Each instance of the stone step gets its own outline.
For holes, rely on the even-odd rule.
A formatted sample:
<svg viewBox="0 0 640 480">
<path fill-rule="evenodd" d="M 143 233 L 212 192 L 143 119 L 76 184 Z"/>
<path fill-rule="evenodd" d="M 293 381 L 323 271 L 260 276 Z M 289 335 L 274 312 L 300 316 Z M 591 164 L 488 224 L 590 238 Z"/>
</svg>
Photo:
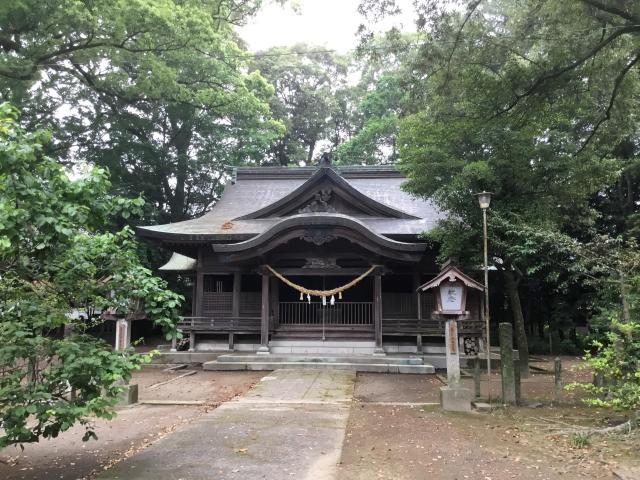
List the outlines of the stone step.
<svg viewBox="0 0 640 480">
<path fill-rule="evenodd" d="M 274 339 L 269 342 L 270 351 L 275 354 L 325 354 L 330 355 L 373 354 L 375 349 L 375 341 L 339 340 L 304 340 L 300 339 L 280 340 Z"/>
<path fill-rule="evenodd" d="M 306 355 L 280 355 L 274 354 L 264 355 L 256 354 L 252 355 L 230 354 L 220 355 L 217 359 L 217 363 L 233 363 L 266 362 L 275 363 L 275 362 L 298 363 L 324 363 L 331 364 L 342 363 L 365 364 L 413 365 L 421 365 L 424 363 L 421 357 L 413 356 L 409 357 L 403 356 L 381 356 L 361 355 L 339 356 L 328 356 L 320 355 L 316 356 Z"/>
<path fill-rule="evenodd" d="M 375 347 L 369 347 L 320 347 L 296 346 L 288 346 L 284 347 L 278 346 L 270 346 L 270 352 L 276 354 L 316 354 L 339 355 L 350 355 L 354 354 L 367 355 L 371 355 L 375 353 Z"/>
<path fill-rule="evenodd" d="M 269 342 L 269 347 L 296 347 L 300 346 L 313 347 L 325 347 L 330 348 L 334 347 L 351 348 L 375 348 L 375 342 L 368 340 L 326 340 L 324 341 L 320 339 L 315 340 L 311 339 L 281 339 L 283 340 L 274 339 Z"/>
<path fill-rule="evenodd" d="M 243 363 L 239 362 L 220 362 L 214 361 L 203 364 L 203 370 L 219 370 L 217 371 L 233 370 L 269 371 L 279 369 L 325 369 L 348 370 L 363 372 L 388 373 L 417 374 L 431 374 L 435 373 L 434 367 L 430 365 L 402 365 L 379 363 L 371 363 L 367 364 L 359 363 L 327 363 L 305 362 L 272 362 L 268 361 Z"/>
</svg>

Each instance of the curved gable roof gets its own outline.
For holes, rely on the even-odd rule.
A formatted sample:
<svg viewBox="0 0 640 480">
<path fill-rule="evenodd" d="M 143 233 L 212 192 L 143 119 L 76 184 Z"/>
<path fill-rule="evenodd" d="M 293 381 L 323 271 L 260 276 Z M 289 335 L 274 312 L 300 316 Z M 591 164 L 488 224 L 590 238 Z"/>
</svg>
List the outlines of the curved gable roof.
<svg viewBox="0 0 640 480">
<path fill-rule="evenodd" d="M 209 212 L 196 219 L 160 225 L 137 227 L 138 235 L 169 242 L 191 242 L 212 241 L 223 242 L 242 241 L 262 233 L 278 222 L 279 218 L 244 218 L 271 205 L 294 192 L 307 182 L 317 171 L 317 167 L 261 167 L 259 168 L 237 168 L 237 181 L 227 183 L 220 199 Z M 347 181 L 352 189 L 381 205 L 404 213 L 414 218 L 378 217 L 362 217 L 358 219 L 374 232 L 380 235 L 405 235 L 415 236 L 432 229 L 445 215 L 431 201 L 415 197 L 401 189 L 405 177 L 392 166 L 353 166 L 349 167 L 336 167 L 335 176 Z"/>
<path fill-rule="evenodd" d="M 238 220 L 280 217 L 284 213 L 290 213 L 294 208 L 302 206 L 321 186 L 326 187 L 323 182 L 330 184 L 333 189 L 337 189 L 339 195 L 346 197 L 353 207 L 371 216 L 412 219 L 417 219 L 417 217 L 398 209 L 380 202 L 371 197 L 364 194 L 358 190 L 338 174 L 330 167 L 321 167 L 314 173 L 301 185 L 294 190 L 274 202 L 251 213 L 238 218 Z"/>
</svg>

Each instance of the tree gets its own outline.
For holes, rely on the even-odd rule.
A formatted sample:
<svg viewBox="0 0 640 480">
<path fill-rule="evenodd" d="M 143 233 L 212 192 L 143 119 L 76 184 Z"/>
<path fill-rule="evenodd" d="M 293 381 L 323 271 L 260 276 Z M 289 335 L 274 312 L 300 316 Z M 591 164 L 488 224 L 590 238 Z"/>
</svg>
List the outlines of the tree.
<svg viewBox="0 0 640 480">
<path fill-rule="evenodd" d="M 131 372 L 150 356 L 114 352 L 109 345 L 85 333 L 87 328 L 101 320 L 100 311 L 110 307 L 124 316 L 141 309 L 170 337 L 177 334 L 175 327 L 182 298 L 167 290 L 165 282 L 140 265 L 132 232 L 126 229 L 118 233 L 103 233 L 110 221 L 117 217 L 140 213 L 142 199 L 127 200 L 109 195 L 110 184 L 105 169 L 92 168 L 72 179 L 59 163 L 43 153 L 51 135 L 43 131 L 28 133 L 18 126 L 18 112 L 6 103 L 0 105 L 0 432 L 0 448 L 13 443 L 35 442 L 40 438 L 54 437 L 77 422 L 87 425 L 85 439 L 96 437 L 89 422 L 91 416 L 111 418 L 121 390 L 121 381 L 130 378 Z M 83 310 L 89 321 L 75 319 L 71 312 Z"/>
<path fill-rule="evenodd" d="M 348 59 L 316 47 L 301 44 L 291 47 L 276 47 L 257 54 L 252 66 L 274 85 L 275 95 L 269 104 L 275 117 L 286 125 L 286 132 L 272 142 L 266 158 L 268 162 L 279 165 L 299 164 L 301 161 L 311 165 L 320 147 L 335 148 L 343 137 L 343 131 L 348 125 L 348 117 L 351 105 L 347 84 L 348 66 Z"/>
<path fill-rule="evenodd" d="M 235 164 L 261 157 L 274 137 L 282 133 L 282 126 L 271 119 L 267 102 L 274 91 L 263 78 L 247 69 L 248 59 L 233 29 L 259 8 L 261 1 L 203 0 L 184 2 L 174 0 L 142 1 L 101 0 L 89 2 L 20 0 L 0 5 L 0 43 L 2 59 L 0 70 L 0 99 L 11 101 L 23 110 L 22 122 L 25 127 L 48 126 L 54 131 L 54 141 L 47 146 L 49 154 L 71 164 L 90 162 L 110 169 L 116 193 L 143 192 L 151 209 L 146 216 L 160 221 L 179 220 L 204 212 L 221 190 L 225 164 Z"/>
<path fill-rule="evenodd" d="M 419 2 L 417 23 L 425 38 L 418 48 L 406 84 L 410 92 L 411 114 L 401 119 L 399 143 L 401 165 L 409 175 L 408 189 L 419 195 L 432 197 L 453 216 L 435 235 L 443 242 L 445 253 L 478 251 L 479 215 L 471 194 L 484 189 L 495 193 L 491 217 L 492 261 L 503 273 L 507 295 L 510 301 L 521 358 L 527 359 L 527 338 L 520 298 L 520 281 L 534 276 L 553 286 L 562 272 L 553 264 L 544 243 L 537 244 L 515 233 L 533 231 L 545 237 L 566 233 L 587 241 L 598 227 L 598 207 L 604 195 L 615 196 L 612 186 L 637 160 L 637 118 L 628 108 L 637 97 L 640 86 L 637 75 L 638 53 L 638 2 L 624 1 L 612 3 L 587 0 L 572 3 L 555 0 L 513 2 L 497 0 L 456 2 L 454 7 L 430 0 Z M 393 2 L 363 2 L 362 9 L 375 15 L 393 13 Z"/>
<path fill-rule="evenodd" d="M 351 128 L 348 136 L 336 150 L 338 164 L 382 164 L 395 163 L 398 159 L 397 139 L 400 128 L 400 118 L 410 112 L 411 102 L 406 93 L 406 80 L 410 75 L 408 69 L 412 63 L 415 42 L 417 39 L 415 34 L 399 34 L 390 38 L 380 37 L 372 37 L 367 46 L 357 57 L 357 65 L 360 71 L 360 79 L 354 90 L 353 98 L 357 103 L 351 116 Z"/>
</svg>

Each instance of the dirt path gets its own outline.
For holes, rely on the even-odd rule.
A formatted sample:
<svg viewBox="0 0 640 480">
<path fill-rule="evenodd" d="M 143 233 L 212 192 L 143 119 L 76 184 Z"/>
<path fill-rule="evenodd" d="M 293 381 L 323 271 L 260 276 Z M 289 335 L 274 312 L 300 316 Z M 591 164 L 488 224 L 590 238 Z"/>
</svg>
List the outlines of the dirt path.
<svg viewBox="0 0 640 480">
<path fill-rule="evenodd" d="M 95 420 L 95 430 L 98 436 L 98 441 L 81 442 L 85 427 L 76 425 L 55 439 L 42 441 L 38 444 L 26 445 L 24 452 L 12 447 L 0 452 L 0 458 L 8 463 L 0 463 L 0 478 L 4 480 L 21 480 L 86 479 L 110 466 L 115 462 L 133 455 L 171 433 L 180 426 L 193 421 L 214 407 L 209 406 L 149 405 L 138 405 L 120 409 L 116 418 L 111 421 Z M 149 386 L 180 375 L 180 371 L 171 373 L 150 369 L 135 373 L 133 383 L 139 383 L 141 400 L 203 400 L 212 405 L 226 401 L 246 391 L 263 376 L 262 372 L 200 372 L 150 390 Z"/>
<path fill-rule="evenodd" d="M 481 480 L 586 479 L 611 479 L 610 467 L 589 456 L 589 451 L 560 449 L 557 441 L 522 432 L 510 421 L 483 414 L 447 414 L 434 407 L 428 409 L 360 404 L 352 407 L 339 473 L 338 480 L 369 480 L 374 478 L 401 480 L 459 480 L 466 479 Z"/>
<path fill-rule="evenodd" d="M 534 365 L 539 368 L 523 384 L 523 397 L 530 402 L 545 402 L 542 408 L 499 409 L 492 413 L 453 414 L 440 411 L 438 406 L 423 406 L 411 404 L 438 402 L 441 381 L 432 376 L 377 374 L 359 374 L 354 396 L 357 402 L 352 405 L 337 480 L 361 480 L 382 479 L 405 480 L 469 480 L 613 479 L 612 471 L 640 472 L 640 433 L 607 437 L 593 437 L 581 449 L 573 446 L 569 437 L 553 435 L 565 423 L 576 425 L 592 425 L 599 422 L 617 424 L 623 420 L 614 413 L 586 407 L 576 401 L 577 393 L 566 393 L 565 400 L 572 403 L 557 407 L 549 406 L 554 396 L 553 376 L 545 372 L 552 369 L 552 359 L 542 359 Z M 589 373 L 575 368 L 579 362 L 575 359 L 564 358 L 566 381 L 589 381 Z M 496 374 L 492 381 L 493 399 L 499 394 L 500 382 Z M 640 480 L 640 475 L 634 473 L 621 477 L 630 480 Z M 486 396 L 488 381 L 482 381 L 482 391 Z M 469 378 L 466 382 L 473 389 L 473 381 Z"/>
</svg>

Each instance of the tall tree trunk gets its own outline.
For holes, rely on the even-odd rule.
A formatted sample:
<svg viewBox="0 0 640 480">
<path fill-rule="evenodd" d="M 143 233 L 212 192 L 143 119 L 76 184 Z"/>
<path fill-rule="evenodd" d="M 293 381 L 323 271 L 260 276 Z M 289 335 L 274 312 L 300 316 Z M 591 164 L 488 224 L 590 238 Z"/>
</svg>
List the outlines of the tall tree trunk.
<svg viewBox="0 0 640 480">
<path fill-rule="evenodd" d="M 308 146 L 308 150 L 307 159 L 306 161 L 307 165 L 311 165 L 313 160 L 313 156 L 315 149 L 316 143 L 316 139 L 309 141 Z"/>
<path fill-rule="evenodd" d="M 192 128 L 194 111 L 192 107 L 177 108 L 169 112 L 169 119 L 172 129 L 172 144 L 176 153 L 175 175 L 176 183 L 171 205 L 171 221 L 178 221 L 186 219 L 188 208 L 186 204 L 186 199 L 185 190 L 189 167 L 189 149 L 192 139 L 193 133 Z"/>
<path fill-rule="evenodd" d="M 516 279 L 516 273 L 510 269 L 503 272 L 505 281 L 505 287 L 511 308 L 514 322 L 517 344 L 519 353 L 521 373 L 521 377 L 525 378 L 529 378 L 529 356 L 528 343 L 518 288 L 518 283 Z"/>
<path fill-rule="evenodd" d="M 631 318 L 630 307 L 628 299 L 629 293 L 629 287 L 627 281 L 626 275 L 624 271 L 620 270 L 619 273 L 620 290 L 620 294 L 622 306 L 622 319 L 623 323 L 627 324 L 631 323 Z M 627 338 L 630 343 L 633 339 L 631 331 L 627 331 Z"/>
</svg>

